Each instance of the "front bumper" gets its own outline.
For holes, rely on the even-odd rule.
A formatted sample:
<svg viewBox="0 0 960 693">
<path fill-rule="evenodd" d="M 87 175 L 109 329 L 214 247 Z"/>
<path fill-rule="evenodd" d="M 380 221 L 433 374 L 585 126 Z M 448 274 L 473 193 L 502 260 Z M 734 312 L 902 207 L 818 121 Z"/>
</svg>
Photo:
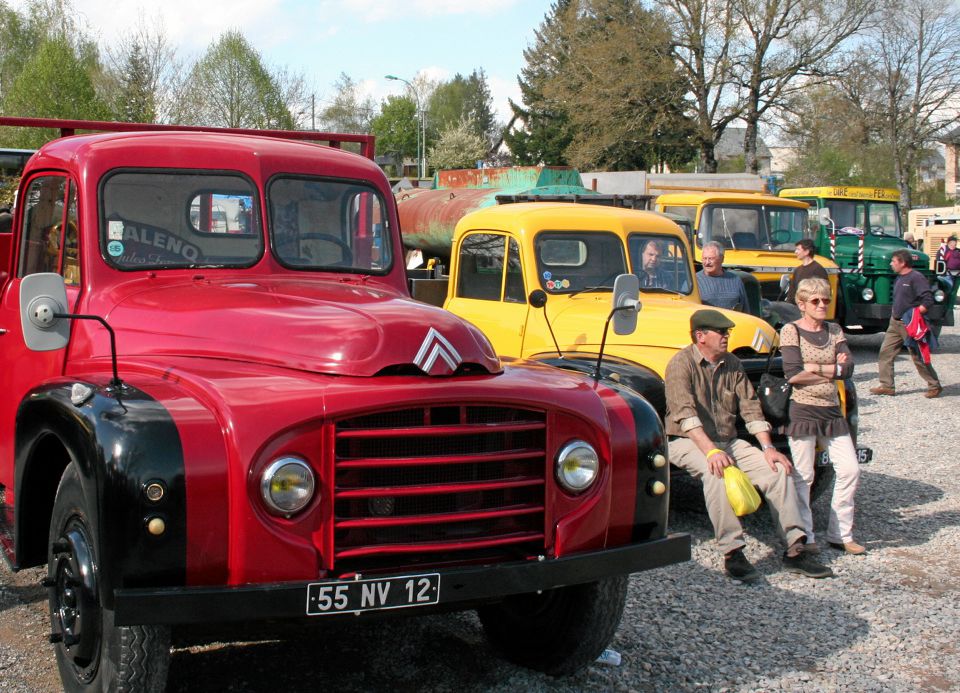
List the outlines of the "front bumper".
<svg viewBox="0 0 960 693">
<path fill-rule="evenodd" d="M 455 610 L 513 595 L 590 582 L 606 577 L 644 571 L 686 561 L 691 558 L 691 537 L 687 534 L 671 534 L 665 538 L 631 545 L 559 558 L 438 570 L 441 576 L 439 600 L 435 606 L 447 610 Z M 115 590 L 115 625 L 180 624 L 213 624 L 299 618 L 306 618 L 308 582 L 248 585 L 232 587 L 141 588 Z M 403 610 L 414 616 L 423 609 L 415 607 Z M 383 611 L 365 611 L 360 615 L 375 616 Z"/>
</svg>

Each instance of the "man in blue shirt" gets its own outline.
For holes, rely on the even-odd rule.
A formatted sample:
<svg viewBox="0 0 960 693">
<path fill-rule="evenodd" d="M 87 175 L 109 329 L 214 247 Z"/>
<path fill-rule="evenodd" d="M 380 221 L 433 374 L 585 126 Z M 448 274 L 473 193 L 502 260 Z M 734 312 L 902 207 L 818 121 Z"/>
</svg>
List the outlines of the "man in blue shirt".
<svg viewBox="0 0 960 693">
<path fill-rule="evenodd" d="M 734 274 L 723 269 L 724 247 L 716 241 L 711 241 L 704 244 L 701 259 L 703 269 L 696 274 L 696 278 L 702 302 L 708 305 L 745 312 L 749 312 L 749 302 L 743 282 Z"/>
</svg>

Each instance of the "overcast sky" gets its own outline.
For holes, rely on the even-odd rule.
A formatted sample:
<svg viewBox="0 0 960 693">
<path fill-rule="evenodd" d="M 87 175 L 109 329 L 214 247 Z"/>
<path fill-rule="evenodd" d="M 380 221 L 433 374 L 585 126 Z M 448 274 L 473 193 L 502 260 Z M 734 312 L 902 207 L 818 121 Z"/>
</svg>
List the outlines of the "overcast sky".
<svg viewBox="0 0 960 693">
<path fill-rule="evenodd" d="M 498 116 L 505 121 L 509 112 L 506 98 L 520 99 L 516 78 L 524 63 L 522 53 L 550 7 L 548 0 L 162 0 L 72 0 L 102 46 L 134 30 L 141 15 L 151 24 L 162 22 L 168 38 L 181 59 L 196 59 L 224 30 L 238 29 L 272 67 L 287 67 L 291 72 L 303 74 L 316 95 L 318 112 L 333 95 L 332 84 L 344 71 L 379 101 L 388 94 L 402 94 L 403 84 L 383 79 L 389 73 L 411 80 L 421 71 L 434 78 L 448 79 L 458 73 L 465 75 L 480 67 L 485 70 Z M 23 8 L 23 0 L 11 0 L 14 8 Z"/>
</svg>

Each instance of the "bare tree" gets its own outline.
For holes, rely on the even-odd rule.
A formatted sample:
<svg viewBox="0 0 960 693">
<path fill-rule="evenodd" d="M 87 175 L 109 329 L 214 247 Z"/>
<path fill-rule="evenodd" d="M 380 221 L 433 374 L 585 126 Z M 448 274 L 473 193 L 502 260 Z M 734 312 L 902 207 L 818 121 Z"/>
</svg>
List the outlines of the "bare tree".
<svg viewBox="0 0 960 693">
<path fill-rule="evenodd" d="M 734 70 L 738 77 L 743 105 L 741 116 L 746 125 L 744 148 L 746 171 L 758 173 L 757 147 L 758 125 L 768 109 L 781 104 L 784 97 L 800 86 L 799 76 L 820 74 L 824 63 L 839 52 L 842 44 L 860 31 L 875 12 L 876 0 L 732 0 L 734 21 L 738 29 L 738 40 Z"/>
<path fill-rule="evenodd" d="M 175 110 L 170 102 L 176 91 L 175 85 L 181 72 L 175 49 L 168 41 L 162 17 L 158 15 L 148 20 L 142 13 L 135 28 L 115 42 L 110 43 L 104 50 L 106 100 L 112 104 L 117 118 L 137 122 L 148 122 L 165 120 Z"/>
<path fill-rule="evenodd" d="M 674 56 L 686 80 L 696 126 L 695 140 L 698 148 L 701 166 L 705 172 L 717 172 L 715 148 L 727 126 L 740 115 L 743 105 L 734 89 L 734 77 L 731 50 L 736 31 L 732 0 L 662 0 L 658 6 L 666 10 L 674 41 L 673 50 Z"/>
<path fill-rule="evenodd" d="M 376 110 L 376 103 L 372 96 L 363 94 L 358 84 L 347 73 L 342 72 L 333 86 L 335 93 L 331 102 L 320 113 L 323 129 L 336 132 L 342 132 L 365 133 L 370 131 L 370 124 Z"/>
<path fill-rule="evenodd" d="M 956 3 L 949 0 L 903 0 L 892 7 L 890 19 L 872 33 L 868 48 L 876 54 L 877 71 L 883 87 L 883 102 L 878 105 L 893 152 L 895 174 L 900 194 L 901 209 L 910 209 L 912 192 L 911 183 L 918 164 L 932 140 L 955 120 L 957 113 L 957 95 L 960 91 L 960 12 Z"/>
</svg>

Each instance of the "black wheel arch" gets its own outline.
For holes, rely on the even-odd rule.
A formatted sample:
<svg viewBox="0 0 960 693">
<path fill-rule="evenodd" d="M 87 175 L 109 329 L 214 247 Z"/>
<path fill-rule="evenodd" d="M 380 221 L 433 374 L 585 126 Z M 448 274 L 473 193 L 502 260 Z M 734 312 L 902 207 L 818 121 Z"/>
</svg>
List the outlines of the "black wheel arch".
<svg viewBox="0 0 960 693">
<path fill-rule="evenodd" d="M 186 507 L 183 451 L 175 422 L 162 405 L 144 392 L 128 386 L 118 393 L 102 384 L 73 380 L 50 383 L 29 392 L 17 412 L 15 443 L 15 531 L 17 568 L 46 564 L 49 524 L 57 487 L 65 468 L 72 462 L 77 467 L 88 511 L 99 533 L 101 579 L 108 599 L 116 587 L 181 585 L 185 581 Z M 149 481 L 160 481 L 166 489 L 160 502 L 150 502 L 143 492 Z M 157 537 L 149 533 L 145 525 L 153 516 L 163 519 L 167 530 Z M 76 384 L 92 389 L 88 398 L 76 405 L 70 398 Z"/>
</svg>

